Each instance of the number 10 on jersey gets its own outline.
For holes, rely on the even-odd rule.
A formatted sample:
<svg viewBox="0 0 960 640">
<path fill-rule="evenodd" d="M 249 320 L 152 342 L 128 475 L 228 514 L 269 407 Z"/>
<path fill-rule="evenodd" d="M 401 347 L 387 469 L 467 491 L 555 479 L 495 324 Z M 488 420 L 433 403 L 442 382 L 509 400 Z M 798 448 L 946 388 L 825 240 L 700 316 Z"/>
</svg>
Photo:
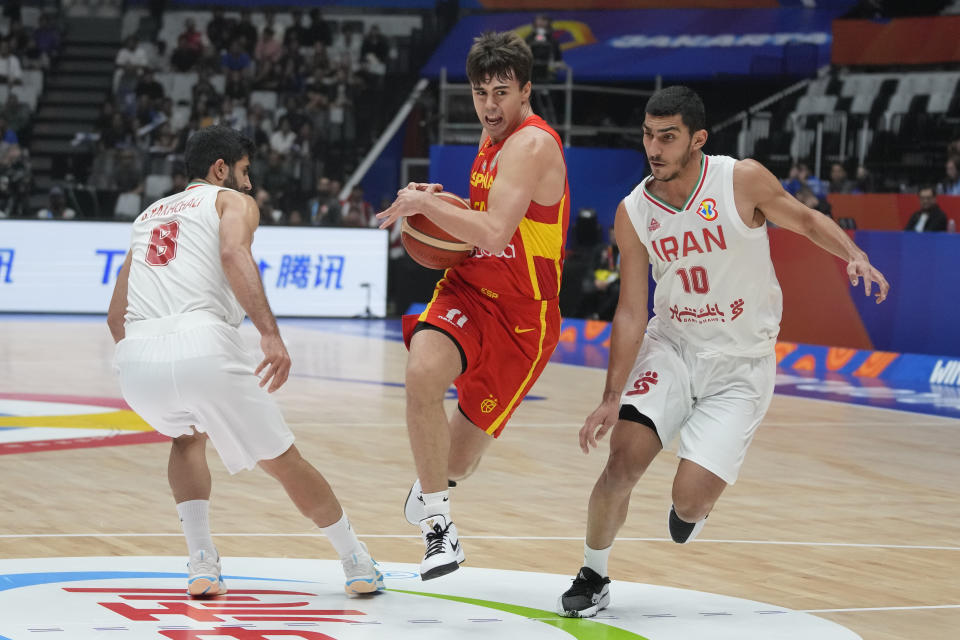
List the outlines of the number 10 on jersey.
<svg viewBox="0 0 960 640">
<path fill-rule="evenodd" d="M 706 271 L 704 267 L 700 266 L 694 266 L 689 269 L 681 268 L 677 269 L 676 273 L 681 279 L 683 288 L 686 293 L 694 292 L 700 294 L 706 294 L 709 290 L 709 285 Z"/>
</svg>

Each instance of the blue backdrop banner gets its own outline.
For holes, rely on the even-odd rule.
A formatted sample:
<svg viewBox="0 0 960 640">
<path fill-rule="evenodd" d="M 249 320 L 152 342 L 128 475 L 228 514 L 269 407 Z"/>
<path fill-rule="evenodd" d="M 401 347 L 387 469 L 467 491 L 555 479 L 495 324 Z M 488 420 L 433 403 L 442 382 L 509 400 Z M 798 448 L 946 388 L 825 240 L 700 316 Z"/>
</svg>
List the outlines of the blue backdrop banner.
<svg viewBox="0 0 960 640">
<path fill-rule="evenodd" d="M 727 9 L 707 10 L 679 9 L 588 11 L 563 11 L 552 13 L 554 33 L 562 46 L 564 61 L 570 66 L 577 81 L 596 82 L 622 82 L 654 79 L 658 75 L 670 80 L 701 79 L 722 75 L 808 75 L 830 62 L 831 21 L 836 15 L 836 10 L 790 8 L 786 9 Z M 472 15 L 460 20 L 423 69 L 424 76 L 436 77 L 444 66 L 452 80 L 465 81 L 465 58 L 474 38 L 486 30 L 514 30 L 524 37 L 530 33 L 535 13 L 525 12 Z"/>
</svg>

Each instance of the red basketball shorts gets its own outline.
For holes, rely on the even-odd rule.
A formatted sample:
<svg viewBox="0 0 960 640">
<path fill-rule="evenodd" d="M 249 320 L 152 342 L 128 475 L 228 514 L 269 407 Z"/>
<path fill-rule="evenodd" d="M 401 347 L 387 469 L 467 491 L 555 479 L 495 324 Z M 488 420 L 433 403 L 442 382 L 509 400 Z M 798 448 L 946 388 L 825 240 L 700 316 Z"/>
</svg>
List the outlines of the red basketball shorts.
<svg viewBox="0 0 960 640">
<path fill-rule="evenodd" d="M 466 368 L 454 382 L 458 392 L 460 409 L 471 422 L 495 437 L 499 436 L 510 417 L 536 381 L 554 351 L 559 338 L 561 318 L 557 299 L 540 301 L 501 295 L 492 299 L 467 286 L 444 279 L 438 283 L 432 300 L 421 314 L 403 316 L 403 337 L 408 348 L 417 324 L 423 322 L 440 329 L 452 337 L 461 348 L 466 359 Z"/>
</svg>

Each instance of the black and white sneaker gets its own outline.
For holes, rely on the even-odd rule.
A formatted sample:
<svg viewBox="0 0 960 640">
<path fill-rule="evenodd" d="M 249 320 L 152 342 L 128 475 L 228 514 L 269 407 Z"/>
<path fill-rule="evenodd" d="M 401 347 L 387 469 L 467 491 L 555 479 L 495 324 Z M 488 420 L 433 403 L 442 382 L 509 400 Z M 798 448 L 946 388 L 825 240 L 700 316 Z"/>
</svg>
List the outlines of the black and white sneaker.
<svg viewBox="0 0 960 640">
<path fill-rule="evenodd" d="M 417 526 L 426 515 L 424 511 L 425 508 L 420 481 L 417 478 L 411 487 L 405 500 L 404 507 L 404 515 L 406 520 L 412 525 Z M 456 482 L 452 480 L 448 480 L 448 488 L 452 488 L 457 486 Z"/>
<path fill-rule="evenodd" d="M 583 618 L 592 617 L 608 606 L 610 601 L 609 590 L 610 577 L 602 577 L 585 565 L 574 579 L 571 588 L 561 595 L 558 601 L 557 610 L 561 616 Z"/>
<path fill-rule="evenodd" d="M 417 479 L 410 488 L 404 504 L 404 515 L 406 520 L 412 525 L 417 526 L 425 516 L 424 509 L 425 508 L 420 481 Z"/>
<path fill-rule="evenodd" d="M 459 568 L 459 564 L 465 562 L 465 557 L 462 547 L 459 542 L 455 525 L 442 515 L 435 515 L 422 519 L 419 523 L 426 547 L 425 554 L 421 564 L 420 571 L 421 577 L 424 581 L 445 575 Z"/>
</svg>

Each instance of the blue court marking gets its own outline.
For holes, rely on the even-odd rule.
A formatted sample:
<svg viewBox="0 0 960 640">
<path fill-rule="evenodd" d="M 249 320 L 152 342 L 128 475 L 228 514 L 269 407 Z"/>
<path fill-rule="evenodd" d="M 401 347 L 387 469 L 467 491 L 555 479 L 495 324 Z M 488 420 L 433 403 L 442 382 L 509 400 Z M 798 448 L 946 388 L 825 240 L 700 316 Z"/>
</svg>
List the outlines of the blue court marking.
<svg viewBox="0 0 960 640">
<path fill-rule="evenodd" d="M 93 571 L 81 572 L 47 572 L 12 574 L 0 574 L 0 591 L 37 585 L 66 582 L 121 579 L 172 578 L 183 579 L 187 578 L 187 573 L 120 571 L 105 571 L 99 572 Z M 313 584 L 307 581 L 261 577 L 230 575 L 224 575 L 223 579 L 287 582 Z"/>
</svg>

